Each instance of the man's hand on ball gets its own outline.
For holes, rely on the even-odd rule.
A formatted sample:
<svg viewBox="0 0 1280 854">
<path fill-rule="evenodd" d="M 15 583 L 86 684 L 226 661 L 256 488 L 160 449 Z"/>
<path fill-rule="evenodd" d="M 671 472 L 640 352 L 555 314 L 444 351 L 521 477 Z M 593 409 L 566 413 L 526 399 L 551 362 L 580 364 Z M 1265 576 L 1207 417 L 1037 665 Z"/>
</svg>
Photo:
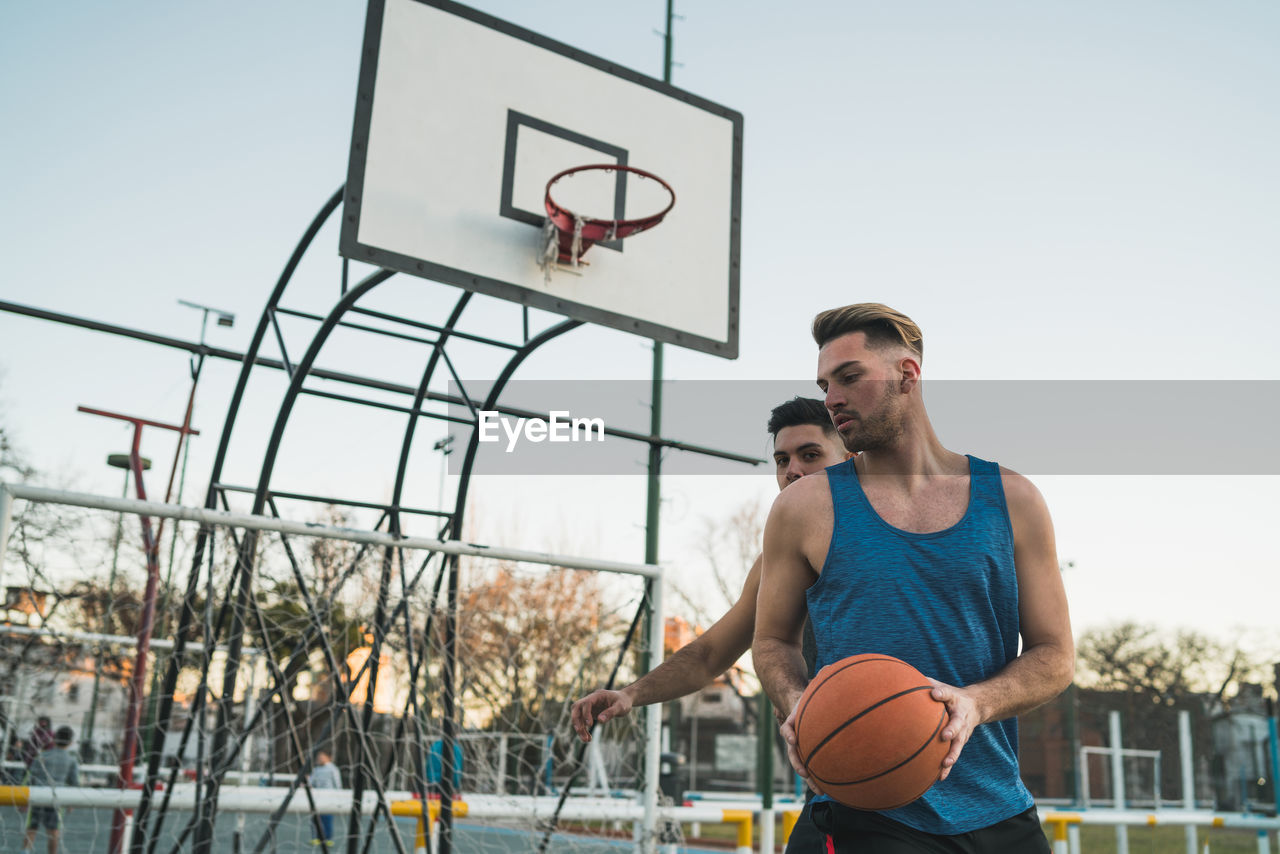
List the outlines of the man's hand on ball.
<svg viewBox="0 0 1280 854">
<path fill-rule="evenodd" d="M 801 760 L 798 752 L 796 732 L 794 727 L 795 711 L 794 706 L 792 711 L 780 725 L 779 731 L 787 747 L 787 756 L 796 774 L 800 776 L 808 788 L 818 794 L 825 794 L 819 785 L 808 776 L 808 772 Z"/>
<path fill-rule="evenodd" d="M 974 730 L 981 722 L 981 717 L 975 697 L 967 690 L 930 679 L 934 686 L 931 695 L 934 700 L 941 702 L 947 707 L 948 719 L 940 734 L 942 740 L 951 742 L 951 747 L 942 762 L 939 778 L 939 782 L 946 779 Z"/>
</svg>

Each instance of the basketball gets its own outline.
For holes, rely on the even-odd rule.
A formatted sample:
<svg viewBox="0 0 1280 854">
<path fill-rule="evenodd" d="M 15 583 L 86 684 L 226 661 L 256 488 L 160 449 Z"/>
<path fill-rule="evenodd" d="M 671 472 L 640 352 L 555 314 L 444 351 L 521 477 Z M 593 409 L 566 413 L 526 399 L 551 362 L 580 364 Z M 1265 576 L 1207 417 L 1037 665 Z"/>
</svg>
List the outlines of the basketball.
<svg viewBox="0 0 1280 854">
<path fill-rule="evenodd" d="M 810 683 L 798 702 L 794 725 L 799 756 L 809 775 L 832 799 L 856 809 L 881 810 L 902 806 L 916 800 L 936 781 L 951 744 L 940 737 L 948 716 L 945 705 L 931 698 L 932 685 L 916 668 L 896 658 L 880 654 L 859 654 L 824 667 Z"/>
</svg>

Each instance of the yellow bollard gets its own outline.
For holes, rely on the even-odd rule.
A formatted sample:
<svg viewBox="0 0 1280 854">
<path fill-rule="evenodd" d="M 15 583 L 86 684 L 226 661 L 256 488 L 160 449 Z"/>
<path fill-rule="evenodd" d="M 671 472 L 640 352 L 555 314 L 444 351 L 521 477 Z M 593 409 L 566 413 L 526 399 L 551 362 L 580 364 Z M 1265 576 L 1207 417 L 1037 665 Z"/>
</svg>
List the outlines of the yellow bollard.
<svg viewBox="0 0 1280 854">
<path fill-rule="evenodd" d="M 781 840 L 785 848 L 785 846 L 796 825 L 801 814 L 802 810 L 797 809 L 793 810 L 786 810 L 782 812 L 782 829 Z"/>
<path fill-rule="evenodd" d="M 439 800 L 429 800 L 426 811 L 423 815 L 420 801 L 404 802 L 397 802 L 406 804 L 411 803 L 418 805 L 416 811 L 411 813 L 420 817 L 418 835 L 422 841 L 420 850 L 426 852 L 434 849 L 433 841 L 436 835 L 436 824 L 438 820 L 441 809 Z M 468 813 L 468 806 L 465 801 L 455 800 L 452 805 L 454 817 L 465 817 Z"/>
<path fill-rule="evenodd" d="M 1069 848 L 1068 825 L 1081 822 L 1081 816 L 1073 813 L 1055 813 L 1046 814 L 1045 821 L 1053 827 L 1053 854 L 1068 854 Z"/>
<path fill-rule="evenodd" d="M 735 854 L 752 854 L 754 813 L 748 810 L 724 810 L 722 817 L 723 822 L 737 825 L 737 846 Z"/>
</svg>

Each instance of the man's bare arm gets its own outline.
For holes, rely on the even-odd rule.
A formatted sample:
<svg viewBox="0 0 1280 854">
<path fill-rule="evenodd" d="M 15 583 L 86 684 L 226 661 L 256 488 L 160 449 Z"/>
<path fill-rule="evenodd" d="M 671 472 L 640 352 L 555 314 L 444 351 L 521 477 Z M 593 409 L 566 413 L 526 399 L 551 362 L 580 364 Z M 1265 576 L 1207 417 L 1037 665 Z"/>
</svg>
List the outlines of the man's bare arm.
<svg viewBox="0 0 1280 854">
<path fill-rule="evenodd" d="M 807 537 L 812 538 L 815 517 L 823 516 L 820 499 L 829 495 L 825 477 L 812 476 L 798 481 L 783 492 L 772 508 L 765 528 L 762 570 L 752 651 L 756 671 L 779 716 L 785 717 L 779 730 L 787 746 L 788 758 L 794 770 L 804 778 L 806 772 L 797 752 L 793 721 L 794 709 L 809 680 L 801 648 L 801 633 L 806 612 L 805 591 L 816 579 L 812 561 L 805 548 Z M 820 791 L 811 780 L 809 787 Z"/>
<path fill-rule="evenodd" d="M 724 672 L 745 653 L 751 644 L 762 558 L 757 557 L 748 574 L 739 598 L 726 614 L 694 641 L 678 650 L 654 670 L 622 689 L 615 691 L 600 689 L 577 701 L 571 710 L 571 720 L 575 730 L 584 741 L 589 741 L 591 726 L 629 712 L 632 707 L 668 701 L 697 691 Z"/>
<path fill-rule="evenodd" d="M 817 578 L 804 552 L 804 540 L 810 515 L 809 508 L 816 490 L 827 490 L 825 478 L 811 477 L 798 481 L 781 494 L 775 502 L 766 522 L 762 571 L 756 611 L 755 631 L 752 650 L 756 672 L 775 707 L 781 714 L 788 714 L 807 684 L 806 668 L 801 650 L 801 633 L 806 612 L 805 591 Z"/>
<path fill-rule="evenodd" d="M 1066 595 L 1058 563 L 1052 522 L 1042 495 L 1026 478 L 1006 470 L 1002 475 L 1014 536 L 1014 554 L 1018 586 L 1022 653 L 991 678 L 963 688 L 938 684 L 933 697 L 946 703 L 952 716 L 941 737 L 954 741 L 944 764 L 942 779 L 946 777 L 976 725 L 1005 719 L 1038 707 L 1060 694 L 1073 679 L 1075 654 Z"/>
</svg>

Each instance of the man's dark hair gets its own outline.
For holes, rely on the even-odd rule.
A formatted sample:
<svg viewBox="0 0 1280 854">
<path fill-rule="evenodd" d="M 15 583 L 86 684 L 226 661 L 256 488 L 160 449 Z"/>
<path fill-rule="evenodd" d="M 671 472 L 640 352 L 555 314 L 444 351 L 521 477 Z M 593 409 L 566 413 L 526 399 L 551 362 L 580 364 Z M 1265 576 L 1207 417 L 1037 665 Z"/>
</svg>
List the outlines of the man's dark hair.
<svg viewBox="0 0 1280 854">
<path fill-rule="evenodd" d="M 55 744 L 59 747 L 66 747 L 73 741 L 74 735 L 73 729 L 70 726 L 64 725 L 57 729 L 54 735 Z"/>
<path fill-rule="evenodd" d="M 38 725 L 46 727 L 50 726 L 52 720 L 47 716 L 42 715 L 38 717 L 37 722 Z"/>
<path fill-rule="evenodd" d="M 834 437 L 838 436 L 829 414 L 821 401 L 797 396 L 791 400 L 783 403 L 773 408 L 767 427 L 768 431 L 775 439 L 782 428 L 811 424 L 821 427 L 824 431 Z"/>
</svg>

